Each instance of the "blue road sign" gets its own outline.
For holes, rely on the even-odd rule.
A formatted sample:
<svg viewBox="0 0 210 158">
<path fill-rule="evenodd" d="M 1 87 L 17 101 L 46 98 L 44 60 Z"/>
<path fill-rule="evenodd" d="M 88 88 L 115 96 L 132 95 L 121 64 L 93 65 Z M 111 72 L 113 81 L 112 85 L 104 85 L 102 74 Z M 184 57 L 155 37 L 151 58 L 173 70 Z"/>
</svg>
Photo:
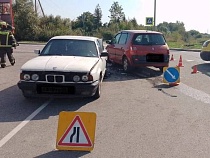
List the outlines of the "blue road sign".
<svg viewBox="0 0 210 158">
<path fill-rule="evenodd" d="M 146 17 L 146 25 L 153 25 L 153 17 Z"/>
<path fill-rule="evenodd" d="M 178 67 L 164 67 L 163 74 L 163 82 L 168 83 L 179 83 L 180 81 L 180 68 Z"/>
</svg>

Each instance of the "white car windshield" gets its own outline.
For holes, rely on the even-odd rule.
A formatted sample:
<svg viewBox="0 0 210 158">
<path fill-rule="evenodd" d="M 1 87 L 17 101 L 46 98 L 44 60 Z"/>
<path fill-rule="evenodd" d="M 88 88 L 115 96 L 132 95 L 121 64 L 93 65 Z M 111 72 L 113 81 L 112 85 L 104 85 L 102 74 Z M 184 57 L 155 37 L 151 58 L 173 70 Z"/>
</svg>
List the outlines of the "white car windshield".
<svg viewBox="0 0 210 158">
<path fill-rule="evenodd" d="M 40 56 L 74 56 L 91 57 L 98 57 L 98 53 L 95 42 L 93 41 L 84 40 L 66 39 L 52 39 L 54 40 L 50 40 L 44 48 L 41 53 Z"/>
</svg>

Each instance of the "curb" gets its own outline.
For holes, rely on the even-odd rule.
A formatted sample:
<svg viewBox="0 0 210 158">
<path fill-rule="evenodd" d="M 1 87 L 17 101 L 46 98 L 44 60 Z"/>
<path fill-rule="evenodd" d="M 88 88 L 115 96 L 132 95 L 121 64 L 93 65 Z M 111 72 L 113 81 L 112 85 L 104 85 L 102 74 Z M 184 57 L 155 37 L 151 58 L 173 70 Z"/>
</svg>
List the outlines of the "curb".
<svg viewBox="0 0 210 158">
<path fill-rule="evenodd" d="M 196 52 L 200 52 L 202 50 L 200 49 L 189 49 L 175 48 L 170 48 L 170 50 L 184 51 L 189 51 Z"/>
</svg>

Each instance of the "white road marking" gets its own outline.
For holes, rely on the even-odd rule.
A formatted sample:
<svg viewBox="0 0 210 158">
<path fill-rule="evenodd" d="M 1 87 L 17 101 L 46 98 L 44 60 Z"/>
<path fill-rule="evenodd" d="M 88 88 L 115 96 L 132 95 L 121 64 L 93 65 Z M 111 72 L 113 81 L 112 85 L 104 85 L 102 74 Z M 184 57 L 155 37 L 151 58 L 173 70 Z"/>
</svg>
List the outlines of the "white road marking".
<svg viewBox="0 0 210 158">
<path fill-rule="evenodd" d="M 29 116 L 17 126 L 9 133 L 2 139 L 0 141 L 0 148 L 6 143 L 19 131 L 28 123 L 40 112 L 51 102 L 51 99 L 49 100 L 42 105 Z"/>
<path fill-rule="evenodd" d="M 191 97 L 204 103 L 205 103 L 209 104 L 210 102 L 210 95 L 204 92 L 193 88 L 186 85 L 182 83 L 180 83 L 180 85 L 176 87 L 177 89 L 178 90 L 186 95 Z"/>
<path fill-rule="evenodd" d="M 187 62 L 191 62 L 195 60 L 186 60 Z"/>
</svg>

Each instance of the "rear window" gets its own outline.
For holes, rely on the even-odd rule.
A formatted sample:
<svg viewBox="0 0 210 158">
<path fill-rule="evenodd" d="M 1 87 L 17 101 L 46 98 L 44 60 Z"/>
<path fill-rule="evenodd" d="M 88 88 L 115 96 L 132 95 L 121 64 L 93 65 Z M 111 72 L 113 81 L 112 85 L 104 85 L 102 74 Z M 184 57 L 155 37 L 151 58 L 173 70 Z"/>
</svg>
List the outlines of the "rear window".
<svg viewBox="0 0 210 158">
<path fill-rule="evenodd" d="M 164 35 L 158 34 L 138 34 L 134 35 L 134 36 L 132 41 L 133 45 L 165 45 L 166 42 L 164 37 L 162 36 Z"/>
<path fill-rule="evenodd" d="M 203 45 L 203 47 L 207 47 L 210 42 L 209 40 L 207 41 L 205 41 Z"/>
</svg>

